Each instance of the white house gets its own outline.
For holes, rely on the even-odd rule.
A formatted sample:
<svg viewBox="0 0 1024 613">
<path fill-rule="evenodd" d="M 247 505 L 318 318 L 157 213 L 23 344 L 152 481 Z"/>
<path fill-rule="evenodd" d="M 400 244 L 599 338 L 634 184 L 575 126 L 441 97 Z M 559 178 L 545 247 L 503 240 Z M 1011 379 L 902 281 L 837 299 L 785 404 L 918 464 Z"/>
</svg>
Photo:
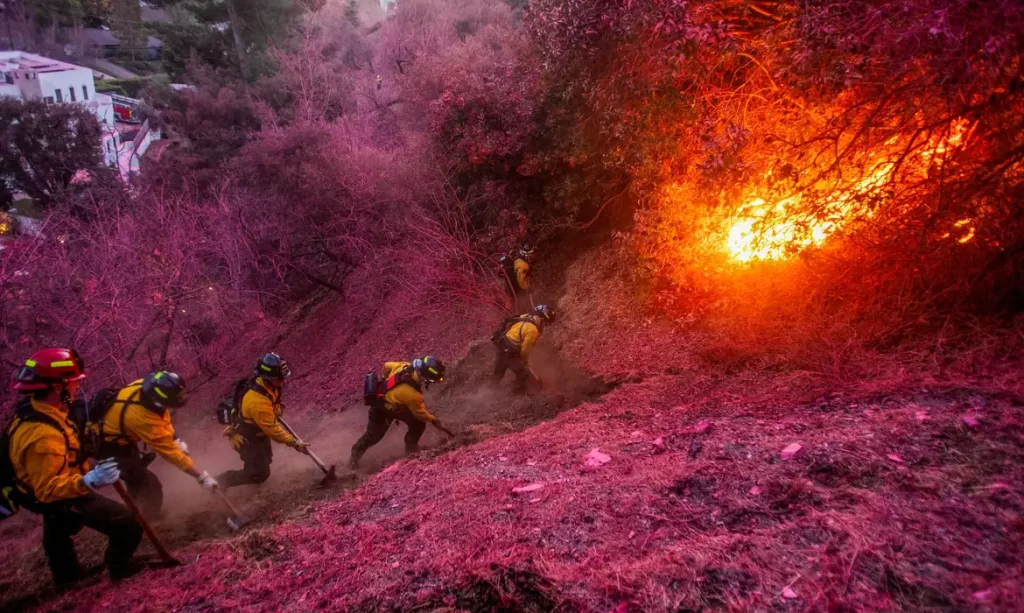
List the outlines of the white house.
<svg viewBox="0 0 1024 613">
<path fill-rule="evenodd" d="M 102 125 L 104 134 L 101 146 L 105 163 L 109 166 L 117 164 L 121 146 L 120 136 L 116 128 L 116 118 L 110 96 L 96 93 L 93 73 L 91 69 L 21 51 L 0 51 L 0 96 L 12 97 L 22 100 L 42 100 L 48 103 L 75 103 L 87 106 L 97 117 Z"/>
</svg>

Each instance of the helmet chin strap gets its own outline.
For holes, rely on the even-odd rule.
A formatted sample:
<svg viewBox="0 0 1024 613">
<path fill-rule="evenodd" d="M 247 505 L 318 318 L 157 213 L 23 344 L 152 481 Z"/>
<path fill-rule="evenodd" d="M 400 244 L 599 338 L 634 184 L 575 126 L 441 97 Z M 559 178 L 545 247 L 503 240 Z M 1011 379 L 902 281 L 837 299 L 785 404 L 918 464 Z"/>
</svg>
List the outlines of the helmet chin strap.
<svg viewBox="0 0 1024 613">
<path fill-rule="evenodd" d="M 65 383 L 61 385 L 60 394 L 60 398 L 62 403 L 66 409 L 70 410 L 72 400 L 68 385 Z"/>
</svg>

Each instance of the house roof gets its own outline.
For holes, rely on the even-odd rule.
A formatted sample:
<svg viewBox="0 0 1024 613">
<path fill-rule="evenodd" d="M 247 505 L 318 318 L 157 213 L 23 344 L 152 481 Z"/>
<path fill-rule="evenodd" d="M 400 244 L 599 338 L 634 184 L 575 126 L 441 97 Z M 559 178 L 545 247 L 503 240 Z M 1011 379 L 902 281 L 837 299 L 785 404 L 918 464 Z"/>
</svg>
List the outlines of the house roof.
<svg viewBox="0 0 1024 613">
<path fill-rule="evenodd" d="M 6 70 L 19 69 L 27 69 L 39 73 L 49 73 L 81 69 L 82 67 L 69 63 L 22 51 L 0 51 L 0 66 Z"/>
<path fill-rule="evenodd" d="M 91 45 L 99 47 L 120 47 L 121 41 L 111 31 L 98 28 L 81 28 L 76 32 L 80 32 L 81 39 Z M 147 46 L 150 48 L 161 48 L 163 45 L 162 41 L 152 36 L 147 36 Z M 67 28 L 64 33 L 70 38 L 76 37 L 76 33 L 75 29 Z"/>
</svg>

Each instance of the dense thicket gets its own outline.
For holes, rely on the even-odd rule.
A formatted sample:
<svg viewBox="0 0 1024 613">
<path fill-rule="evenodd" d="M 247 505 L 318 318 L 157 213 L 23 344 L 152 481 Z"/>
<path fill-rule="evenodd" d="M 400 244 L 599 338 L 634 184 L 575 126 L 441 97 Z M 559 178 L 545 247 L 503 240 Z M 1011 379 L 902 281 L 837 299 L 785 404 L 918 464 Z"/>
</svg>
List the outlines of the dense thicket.
<svg viewBox="0 0 1024 613">
<path fill-rule="evenodd" d="M 522 240 L 571 239 L 578 232 L 610 229 L 653 306 L 672 316 L 701 319 L 739 347 L 841 374 L 855 353 L 885 351 L 926 337 L 948 345 L 957 327 L 981 314 L 1012 313 L 1019 307 L 1022 248 L 1022 8 L 1010 0 L 980 3 L 963 0 L 783 1 L 532 0 L 525 7 L 492 0 L 403 0 L 382 22 L 370 23 L 349 1 L 320 7 L 272 53 L 273 73 L 249 83 L 194 62 L 189 73 L 195 91 L 153 93 L 172 143 L 127 195 L 94 190 L 78 197 L 53 218 L 46 236 L 72 239 L 33 241 L 5 251 L 0 262 L 2 353 L 11 363 L 39 343 L 75 344 L 119 374 L 196 357 L 212 373 L 233 332 L 250 317 L 276 317 L 314 296 L 354 292 L 413 311 L 501 302 L 487 257 Z"/>
</svg>

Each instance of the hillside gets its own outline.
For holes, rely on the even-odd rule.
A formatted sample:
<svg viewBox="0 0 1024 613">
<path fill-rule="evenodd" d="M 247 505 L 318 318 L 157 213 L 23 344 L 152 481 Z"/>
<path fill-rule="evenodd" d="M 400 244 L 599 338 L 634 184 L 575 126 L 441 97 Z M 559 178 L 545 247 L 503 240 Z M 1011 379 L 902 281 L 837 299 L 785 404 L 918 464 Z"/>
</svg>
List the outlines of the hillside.
<svg viewBox="0 0 1024 613">
<path fill-rule="evenodd" d="M 357 0 L 171 2 L 162 67 L 182 88 L 153 83 L 139 94 L 167 145 L 127 186 L 101 166 L 92 116 L 67 105 L 6 101 L 0 114 L 0 149 L 22 152 L 0 165 L 0 184 L 35 192 L 46 219 L 38 233 L 16 236 L 0 254 L 0 361 L 16 372 L 41 347 L 73 347 L 88 365 L 87 393 L 163 369 L 183 376 L 191 400 L 173 418 L 201 468 L 215 474 L 240 464 L 214 420 L 213 407 L 265 351 L 279 351 L 291 365 L 283 414 L 342 477 L 325 488 L 308 457 L 277 445 L 269 482 L 228 492 L 252 520 L 242 533 L 230 533 L 220 503 L 182 473 L 156 462 L 169 504 L 155 527 L 185 564 L 111 584 L 101 570 L 103 539 L 86 529 L 75 540 L 89 579 L 57 594 L 40 549 L 40 519 L 26 513 L 0 524 L 10 554 L 0 568 L 0 609 L 19 611 L 634 611 L 1004 611 L 1021 609 L 1024 467 L 1024 3 L 1014 0 L 487 0 Z M 369 419 L 360 397 L 363 376 L 386 361 L 430 355 L 447 363 L 446 382 L 426 391 L 426 404 L 454 434 L 429 428 L 416 457 L 402 458 L 404 426 L 395 426 L 353 472 L 345 461 Z M 525 396 L 488 385 L 495 357 L 488 338 L 508 312 L 506 289 L 556 309 L 530 361 L 545 383 Z M 80 19 L 71 0 L 65 15 L 36 11 L 25 23 L 37 29 Z M 17 393 L 0 386 L 0 416 L 9 416 Z"/>
<path fill-rule="evenodd" d="M 717 364 L 700 357 L 706 338 L 663 320 L 626 317 L 630 296 L 608 260 L 581 258 L 566 272 L 563 321 L 545 338 L 546 380 L 560 383 L 522 400 L 484 389 L 479 381 L 491 364 L 487 347 L 472 344 L 444 387 L 427 395 L 431 408 L 463 433 L 448 443 L 431 433 L 431 450 L 376 471 L 399 454 L 399 436 L 389 434 L 390 447 L 372 450 L 366 472 L 327 490 L 316 488 L 315 468 L 284 452 L 270 481 L 254 491 L 230 493 L 256 521 L 241 534 L 229 535 L 216 508 L 188 483 L 195 507 L 160 523 L 186 566 L 151 572 L 117 585 L 95 578 L 88 587 L 44 603 L 41 610 L 171 611 L 224 610 L 530 610 L 601 611 L 694 610 L 1010 610 L 1021 598 L 1021 484 L 1024 480 L 1019 358 L 1009 355 L 974 364 L 974 373 L 895 372 L 885 380 L 834 382 L 800 371 Z M 303 424 L 326 461 L 342 464 L 365 419 L 358 407 L 325 416 L 318 405 L 325 392 L 304 384 Z M 4 569 L 6 585 L 44 570 L 37 550 Z M 324 325 L 319 312 L 280 345 L 286 347 Z M 445 351 L 465 351 L 472 334 L 445 334 Z M 379 343 L 368 355 L 382 355 L 378 329 L 373 325 L 351 347 Z M 781 451 L 796 442 L 803 451 L 786 461 Z M 587 462 L 595 449 L 607 462 Z M 579 363 L 580 354 L 608 358 Z"/>
</svg>

